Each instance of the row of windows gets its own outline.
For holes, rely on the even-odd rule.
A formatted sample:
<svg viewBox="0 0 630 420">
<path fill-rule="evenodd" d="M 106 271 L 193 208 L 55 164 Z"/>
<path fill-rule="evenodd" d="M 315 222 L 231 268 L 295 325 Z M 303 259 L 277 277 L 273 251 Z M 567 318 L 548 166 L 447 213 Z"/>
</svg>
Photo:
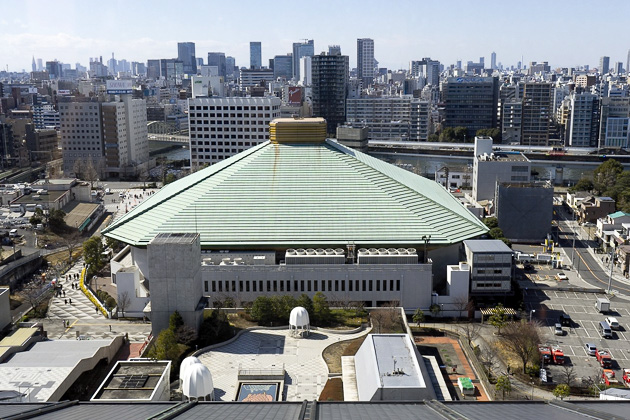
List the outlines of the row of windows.
<svg viewBox="0 0 630 420">
<path fill-rule="evenodd" d="M 213 293 L 232 292 L 313 292 L 321 291 L 323 292 L 342 291 L 356 292 L 375 291 L 400 291 L 401 284 L 400 280 L 301 280 L 297 280 L 239 281 L 211 281 L 211 288 Z M 204 288 L 205 292 L 209 292 L 209 286 L 208 281 L 204 281 Z"/>
<path fill-rule="evenodd" d="M 210 149 L 209 148 L 201 149 L 201 148 L 196 150 L 196 152 L 201 153 L 230 153 L 234 154 L 239 153 L 245 150 L 246 149 L 229 149 L 217 148 L 219 149 L 214 148 Z M 197 158 L 197 154 L 193 154 L 192 157 L 193 159 Z M 202 158 L 201 155 L 200 158 Z"/>
<path fill-rule="evenodd" d="M 209 127 L 207 126 L 203 127 L 199 127 L 191 126 L 189 131 L 215 131 L 248 132 L 267 132 L 269 128 L 265 127 L 261 127 L 257 128 L 253 127 L 246 130 L 241 129 L 243 128 L 235 129 L 238 127 L 227 127 L 224 129 L 221 127 Z"/>
<path fill-rule="evenodd" d="M 502 283 L 498 283 L 494 282 L 496 283 L 474 283 L 475 287 L 478 288 L 500 288 L 502 287 Z"/>
<path fill-rule="evenodd" d="M 190 105 L 190 111 L 196 110 L 199 111 L 215 110 L 220 111 L 220 110 L 229 111 L 253 111 L 257 110 L 259 111 L 266 110 L 264 111 L 272 110 L 276 110 L 280 108 L 279 106 L 272 106 L 274 107 L 266 106 L 240 106 L 242 105 L 234 106 L 235 105 L 229 106 L 225 105 L 225 106 L 214 105 L 206 106 L 202 106 L 196 105 L 198 106 Z"/>
<path fill-rule="evenodd" d="M 205 145 L 206 146 L 214 145 L 215 146 L 223 146 L 225 142 L 226 147 L 227 146 L 250 146 L 253 144 L 250 142 L 231 142 L 225 141 L 227 142 L 220 141 L 216 142 L 204 141 L 195 142 L 197 141 L 191 141 L 192 146 L 198 145 L 201 146 Z"/>
<path fill-rule="evenodd" d="M 198 120 L 190 120 L 191 125 L 197 124 L 200 125 L 232 125 L 236 126 L 249 125 L 269 125 L 270 119 L 269 117 L 264 120 L 214 120 L 210 121 Z"/>
<path fill-rule="evenodd" d="M 229 135 L 228 134 L 222 135 L 223 134 L 202 135 L 190 134 L 191 139 L 198 138 L 226 139 L 252 139 L 257 140 L 255 139 L 263 140 L 267 139 L 267 135 L 251 135 L 247 134 L 243 135 L 242 134 L 236 135 L 235 134 Z"/>
<path fill-rule="evenodd" d="M 256 114 L 228 113 L 222 114 L 224 113 L 191 113 L 188 118 L 202 118 L 202 114 L 204 118 L 222 118 L 226 117 L 237 118 L 267 118 L 267 119 L 271 118 L 271 114 L 267 113 L 263 114 L 262 113 Z"/>
</svg>

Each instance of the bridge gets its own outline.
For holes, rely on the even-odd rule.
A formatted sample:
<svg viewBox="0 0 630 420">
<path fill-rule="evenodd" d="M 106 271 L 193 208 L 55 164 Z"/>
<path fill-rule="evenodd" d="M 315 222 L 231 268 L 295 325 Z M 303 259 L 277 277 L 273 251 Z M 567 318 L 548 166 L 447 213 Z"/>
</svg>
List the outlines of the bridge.
<svg viewBox="0 0 630 420">
<path fill-rule="evenodd" d="M 176 124 L 174 122 L 150 121 L 147 124 L 148 140 L 167 142 L 182 143 L 188 144 L 189 142 L 188 128 L 182 129 L 178 129 Z"/>
</svg>

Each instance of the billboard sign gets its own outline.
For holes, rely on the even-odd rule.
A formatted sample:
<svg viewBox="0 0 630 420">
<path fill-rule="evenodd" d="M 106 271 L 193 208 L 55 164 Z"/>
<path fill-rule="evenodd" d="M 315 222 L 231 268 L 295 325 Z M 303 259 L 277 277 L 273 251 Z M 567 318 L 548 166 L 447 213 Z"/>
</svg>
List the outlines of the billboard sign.
<svg viewBox="0 0 630 420">
<path fill-rule="evenodd" d="M 58 90 L 58 95 L 70 95 L 71 93 L 71 91 L 69 90 Z"/>
<path fill-rule="evenodd" d="M 107 80 L 106 82 L 107 94 L 131 94 L 133 85 L 131 80 Z"/>
<path fill-rule="evenodd" d="M 302 89 L 299 87 L 294 86 L 290 86 L 289 88 L 288 86 L 288 103 L 294 105 L 300 105 L 302 102 Z"/>
</svg>

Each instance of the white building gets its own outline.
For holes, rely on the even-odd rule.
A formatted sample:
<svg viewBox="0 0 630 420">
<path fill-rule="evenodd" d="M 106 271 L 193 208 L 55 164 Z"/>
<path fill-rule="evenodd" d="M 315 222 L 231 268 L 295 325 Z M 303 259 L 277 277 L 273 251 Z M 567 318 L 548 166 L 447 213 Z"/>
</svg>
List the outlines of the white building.
<svg viewBox="0 0 630 420">
<path fill-rule="evenodd" d="M 239 97 L 221 98 L 195 98 L 189 100 L 189 124 L 191 159 L 191 167 L 197 167 L 208 164 L 213 164 L 261 143 L 269 139 L 268 127 L 272 120 L 280 116 L 281 99 L 275 97 L 255 98 L 243 98 Z"/>
<path fill-rule="evenodd" d="M 472 196 L 475 201 L 479 202 L 483 200 L 494 200 L 495 196 L 496 186 L 497 182 L 530 182 L 531 176 L 531 163 L 523 154 L 518 152 L 502 153 L 492 151 L 492 138 L 488 137 L 475 137 L 475 147 L 474 152 Z"/>
</svg>

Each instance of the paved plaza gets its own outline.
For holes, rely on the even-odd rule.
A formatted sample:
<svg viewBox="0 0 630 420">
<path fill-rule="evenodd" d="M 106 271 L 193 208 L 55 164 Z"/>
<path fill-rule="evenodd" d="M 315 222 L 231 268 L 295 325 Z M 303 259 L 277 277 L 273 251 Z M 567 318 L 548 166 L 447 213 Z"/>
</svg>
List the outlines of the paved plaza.
<svg viewBox="0 0 630 420">
<path fill-rule="evenodd" d="M 309 336 L 303 338 L 292 336 L 288 329 L 284 330 L 257 330 L 245 332 L 235 341 L 197 356 L 209 369 L 212 374 L 216 399 L 222 401 L 235 401 L 238 384 L 238 370 L 243 369 L 286 369 L 285 384 L 282 398 L 287 401 L 317 400 L 328 379 L 328 369 L 322 357 L 323 350 L 333 343 L 352 339 L 365 335 L 367 331 L 351 334 L 336 334 L 313 331 Z"/>
</svg>

